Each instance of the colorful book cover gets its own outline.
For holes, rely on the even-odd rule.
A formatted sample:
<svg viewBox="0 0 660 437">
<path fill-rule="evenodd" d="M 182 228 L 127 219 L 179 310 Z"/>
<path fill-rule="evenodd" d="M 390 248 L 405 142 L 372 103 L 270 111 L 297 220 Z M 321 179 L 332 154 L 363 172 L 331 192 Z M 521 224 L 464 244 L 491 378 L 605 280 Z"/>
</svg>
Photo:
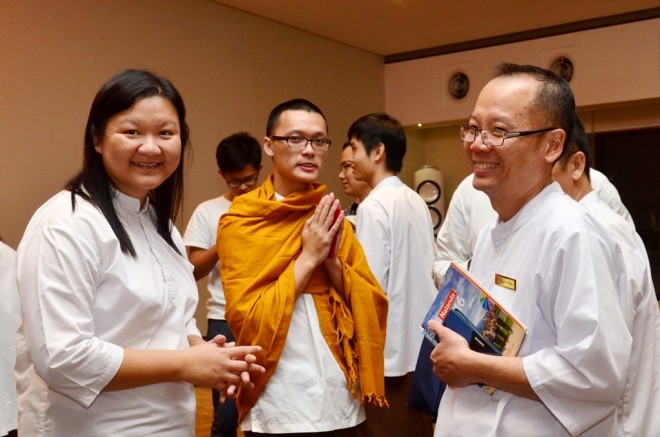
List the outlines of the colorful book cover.
<svg viewBox="0 0 660 437">
<path fill-rule="evenodd" d="M 489 295 L 485 288 L 466 272 L 456 265 L 452 263 L 445 276 L 445 280 L 421 325 L 422 331 L 427 338 L 434 344 L 438 344 L 438 338 L 428 327 L 428 321 L 436 320 L 444 324 L 451 310 L 457 309 L 464 318 L 475 327 L 477 333 L 482 336 L 504 356 L 517 356 L 526 334 L 526 328 L 510 313 Z"/>
<path fill-rule="evenodd" d="M 501 351 L 480 332 L 462 313 L 458 308 L 450 310 L 444 322 L 444 325 L 465 338 L 468 344 L 471 349 L 478 352 L 492 355 L 501 356 Z"/>
</svg>

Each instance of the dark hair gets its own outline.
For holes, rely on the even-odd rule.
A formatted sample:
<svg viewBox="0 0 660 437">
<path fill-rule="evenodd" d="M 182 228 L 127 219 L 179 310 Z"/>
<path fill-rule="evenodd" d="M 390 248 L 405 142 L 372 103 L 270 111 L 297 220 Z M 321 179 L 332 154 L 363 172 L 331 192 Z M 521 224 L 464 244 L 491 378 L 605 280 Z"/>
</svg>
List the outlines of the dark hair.
<svg viewBox="0 0 660 437">
<path fill-rule="evenodd" d="M 108 120 L 115 115 L 132 107 L 138 99 L 147 97 L 160 96 L 170 101 L 176 110 L 179 120 L 182 151 L 179 165 L 173 174 L 158 187 L 152 190 L 149 195 L 150 201 L 154 208 L 157 231 L 166 242 L 178 252 L 177 248 L 171 237 L 171 224 L 179 210 L 183 195 L 183 181 L 184 159 L 188 146 L 189 130 L 185 120 L 186 111 L 182 98 L 174 86 L 166 79 L 144 70 L 125 70 L 112 78 L 102 86 L 96 95 L 91 107 L 85 130 L 83 164 L 82 170 L 67 183 L 66 188 L 72 192 L 72 208 L 75 209 L 75 196 L 79 195 L 97 206 L 108 221 L 120 243 L 121 251 L 135 257 L 136 253 L 128 235 L 116 212 L 113 202 L 113 184 L 104 166 L 101 154 L 96 151 L 95 144 L 103 139 Z"/>
<path fill-rule="evenodd" d="M 368 153 L 380 143 L 384 144 L 386 156 L 386 168 L 396 173 L 400 173 L 403 163 L 403 159 L 406 152 L 406 138 L 404 130 L 399 121 L 385 113 L 380 112 L 366 115 L 356 120 L 350 127 L 348 131 L 348 139 L 350 140 L 354 138 L 362 142 L 367 153 Z"/>
<path fill-rule="evenodd" d="M 569 158 L 578 152 L 582 152 L 585 157 L 585 167 L 584 171 L 588 179 L 590 180 L 590 175 L 589 171 L 591 163 L 591 153 L 588 136 L 580 119 L 576 115 L 572 138 L 570 143 L 565 147 L 565 151 L 560 158 L 558 162 L 564 169 L 566 167 Z"/>
<path fill-rule="evenodd" d="M 237 172 L 243 170 L 246 166 L 251 165 L 258 171 L 260 167 L 262 158 L 261 151 L 261 147 L 257 139 L 251 136 L 246 132 L 237 132 L 221 140 L 216 149 L 216 159 L 218 167 L 222 173 Z"/>
<path fill-rule="evenodd" d="M 342 151 L 348 147 L 352 146 L 351 145 L 350 140 L 349 140 L 345 142 L 344 143 L 342 147 Z"/>
<path fill-rule="evenodd" d="M 316 105 L 305 99 L 297 98 L 282 103 L 276 106 L 270 113 L 267 121 L 266 132 L 266 136 L 272 135 L 275 127 L 279 120 L 282 113 L 289 110 L 300 110 L 317 113 L 322 116 L 326 125 L 326 130 L 328 130 L 327 121 L 323 113 Z"/>
<path fill-rule="evenodd" d="M 506 77 L 522 75 L 528 76 L 541 83 L 534 103 L 545 116 L 549 123 L 564 130 L 566 134 L 563 153 L 565 153 L 566 147 L 571 141 L 576 117 L 575 112 L 575 101 L 574 96 L 567 81 L 549 70 L 539 67 L 531 65 L 521 65 L 509 63 L 502 63 L 497 66 L 495 77 Z"/>
</svg>

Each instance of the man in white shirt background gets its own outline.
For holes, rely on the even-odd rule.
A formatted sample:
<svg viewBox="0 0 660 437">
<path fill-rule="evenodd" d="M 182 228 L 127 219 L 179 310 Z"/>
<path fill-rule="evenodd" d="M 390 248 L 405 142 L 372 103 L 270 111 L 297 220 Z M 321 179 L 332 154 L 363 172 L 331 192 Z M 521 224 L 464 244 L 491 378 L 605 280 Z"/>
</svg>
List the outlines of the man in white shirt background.
<svg viewBox="0 0 660 437">
<path fill-rule="evenodd" d="M 622 308 L 633 342 L 629 371 L 624 394 L 617 408 L 618 436 L 643 436 L 658 435 L 660 431 L 660 416 L 656 413 L 660 408 L 660 358 L 657 354 L 657 345 L 660 340 L 660 334 L 656 328 L 660 316 L 648 258 L 643 242 L 632 226 L 603 202 L 592 188 L 590 181 L 590 154 L 588 138 L 581 122 L 577 119 L 572 140 L 567 151 L 553 167 L 553 178 L 561 185 L 564 192 L 584 206 L 589 214 L 606 228 L 612 237 L 615 245 L 611 248 L 614 257 Z"/>
<path fill-rule="evenodd" d="M 397 175 L 401 170 L 406 149 L 406 137 L 403 129 L 398 121 L 385 113 L 375 113 L 361 117 L 353 123 L 348 132 L 352 153 L 354 177 L 367 183 L 372 189 L 358 209 L 356 235 L 364 249 L 370 268 L 386 293 L 390 303 L 387 321 L 387 332 L 385 344 L 385 386 L 390 408 L 386 410 L 373 408 L 367 410 L 367 424 L 372 435 L 389 436 L 412 435 L 417 436 L 431 435 L 431 425 L 429 415 L 408 408 L 407 401 L 422 340 L 419 326 L 434 298 L 437 291 L 432 281 L 433 243 L 433 226 L 427 206 L 419 194 L 405 185 Z"/>
</svg>

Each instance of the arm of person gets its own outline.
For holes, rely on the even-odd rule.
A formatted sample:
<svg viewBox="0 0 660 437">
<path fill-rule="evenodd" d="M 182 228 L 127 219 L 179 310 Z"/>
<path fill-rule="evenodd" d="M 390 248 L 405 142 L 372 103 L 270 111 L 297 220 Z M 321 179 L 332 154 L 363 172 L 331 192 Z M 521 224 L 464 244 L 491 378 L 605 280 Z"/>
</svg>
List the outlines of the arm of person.
<svg viewBox="0 0 660 437">
<path fill-rule="evenodd" d="M 497 389 L 506 391 L 518 396 L 534 400 L 540 400 L 532 388 L 526 375 L 523 366 L 522 357 L 507 357 L 495 356 L 472 351 L 463 337 L 435 321 L 430 321 L 429 326 L 438 336 L 440 340 L 439 344 L 435 347 L 430 357 L 436 375 L 451 387 L 463 387 L 473 384 L 484 384 Z"/>
<path fill-rule="evenodd" d="M 256 359 L 255 354 L 262 349 L 258 346 L 239 346 L 225 345 L 213 341 L 199 343 L 187 349 L 179 350 L 144 350 L 124 349 L 122 361 L 118 371 L 102 391 L 112 391 L 132 388 L 164 382 L 187 382 L 197 385 L 211 387 L 224 391 L 228 385 L 250 384 L 240 377 L 246 372 L 250 374 L 263 374 L 264 368 L 255 363 Z"/>
<path fill-rule="evenodd" d="M 93 233 L 75 222 L 71 226 L 57 225 L 43 226 L 24 239 L 18 266 L 25 337 L 31 362 L 36 372 L 51 389 L 88 408 L 103 390 L 117 390 L 168 381 L 185 381 L 196 384 L 222 387 L 231 382 L 243 381 L 241 375 L 246 371 L 261 372 L 250 356 L 260 349 L 226 349 L 216 344 L 200 344 L 200 339 L 192 319 L 187 326 L 188 342 L 196 345 L 187 349 L 155 350 L 143 350 L 141 346 L 125 348 L 97 335 L 101 321 L 94 315 L 94 301 L 99 298 L 97 284 L 104 264 L 113 263 L 109 255 L 102 259 L 99 254 L 115 254 L 118 258 L 123 254 L 100 250 L 86 237 Z M 112 315 L 114 323 L 121 323 L 123 314 L 115 309 Z M 206 370 L 199 365 L 211 367 Z"/>
<path fill-rule="evenodd" d="M 343 287 L 342 268 L 341 263 L 337 257 L 336 257 L 325 260 L 323 264 L 329 277 L 331 283 L 336 290 L 341 293 L 343 292 Z M 343 222 L 343 215 L 342 220 Z"/>
<path fill-rule="evenodd" d="M 453 195 L 445 219 L 436 239 L 435 260 L 433 264 L 433 279 L 438 289 L 444 281 L 444 277 L 451 261 L 466 269 L 472 257 L 479 233 L 485 226 L 496 218 L 497 214 L 493 209 L 488 196 L 484 193 L 475 189 L 472 184 L 473 180 L 471 174 L 460 183 Z"/>
<path fill-rule="evenodd" d="M 218 215 L 225 210 L 216 206 L 216 198 L 202 203 L 195 208 L 183 235 L 183 239 L 188 257 L 188 259 L 194 267 L 193 274 L 196 281 L 208 276 L 211 271 L 215 268 L 218 262 L 218 256 L 216 247 Z"/>
<path fill-rule="evenodd" d="M 186 246 L 189 261 L 194 267 L 193 275 L 196 281 L 197 281 L 207 276 L 218 263 L 218 255 L 216 247 L 216 243 L 214 245 L 207 249 L 191 246 Z"/>
<path fill-rule="evenodd" d="M 469 217 L 462 200 L 458 197 L 461 193 L 457 192 L 449 205 L 445 219 L 438 233 L 435 243 L 435 253 L 432 271 L 435 285 L 439 288 L 444 281 L 444 277 L 451 263 L 454 262 L 459 263 L 463 267 L 472 256 L 472 248 L 470 244 L 469 234 L 470 228 L 468 223 Z"/>
</svg>

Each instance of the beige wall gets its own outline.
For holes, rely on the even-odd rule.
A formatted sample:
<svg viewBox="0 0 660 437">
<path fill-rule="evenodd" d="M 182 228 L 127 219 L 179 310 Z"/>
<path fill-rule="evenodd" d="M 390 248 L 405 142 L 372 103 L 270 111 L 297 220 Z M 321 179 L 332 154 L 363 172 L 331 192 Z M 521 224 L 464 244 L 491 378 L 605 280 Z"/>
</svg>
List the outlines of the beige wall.
<svg viewBox="0 0 660 437">
<path fill-rule="evenodd" d="M 632 102 L 660 100 L 660 41 L 659 34 L 660 18 L 649 20 L 474 50 L 385 65 L 386 111 L 394 113 L 407 127 L 419 124 L 446 124 L 465 120 L 474 106 L 479 92 L 490 79 L 497 64 L 501 62 L 511 62 L 549 67 L 553 59 L 559 56 L 569 57 L 576 68 L 571 84 L 579 108 L 590 108 L 617 105 L 628 105 Z M 470 88 L 467 96 L 459 101 L 449 97 L 447 83 L 450 76 L 459 71 L 464 73 L 470 78 Z"/>
<path fill-rule="evenodd" d="M 81 165 L 83 131 L 91 102 L 99 87 L 113 75 L 125 68 L 148 68 L 171 79 L 182 94 L 187 106 L 194 155 L 188 171 L 184 209 L 176 224 L 182 231 L 194 208 L 201 201 L 218 195 L 220 188 L 214 157 L 215 147 L 221 138 L 238 130 L 247 130 L 261 140 L 264 134 L 267 115 L 271 108 L 282 101 L 297 97 L 307 98 L 319 105 L 328 119 L 333 146 L 320 178 L 347 203 L 337 179 L 339 152 L 350 123 L 362 114 L 384 109 L 383 61 L 381 57 L 240 12 L 207 0 L 63 0 L 59 1 L 3 0 L 0 4 L 0 125 L 1 138 L 0 183 L 0 234 L 5 242 L 15 248 L 31 215 L 47 199 L 59 190 Z M 204 282 L 199 282 L 201 306 L 197 313 L 200 329 L 206 331 L 204 302 L 207 295 Z M 265 160 L 265 174 L 271 167 L 269 160 Z"/>
<path fill-rule="evenodd" d="M 111 76 L 124 68 L 148 68 L 171 79 L 182 94 L 187 106 L 194 156 L 188 174 L 184 211 L 177 223 L 180 228 L 186 223 L 194 207 L 201 201 L 216 195 L 221 188 L 215 171 L 214 151 L 219 139 L 238 130 L 246 130 L 261 139 L 268 113 L 274 105 L 294 97 L 308 98 L 320 106 L 328 118 L 333 146 L 321 177 L 337 194 L 342 192 L 337 180 L 339 150 L 350 122 L 365 113 L 384 109 L 383 61 L 381 57 L 240 12 L 207 0 L 80 0 L 42 1 L 4 0 L 0 5 L 0 122 L 1 142 L 0 235 L 7 244 L 16 248 L 27 222 L 36 208 L 62 187 L 81 165 L 83 130 L 91 102 L 98 88 Z M 267 171 L 271 162 L 265 160 Z"/>
</svg>

